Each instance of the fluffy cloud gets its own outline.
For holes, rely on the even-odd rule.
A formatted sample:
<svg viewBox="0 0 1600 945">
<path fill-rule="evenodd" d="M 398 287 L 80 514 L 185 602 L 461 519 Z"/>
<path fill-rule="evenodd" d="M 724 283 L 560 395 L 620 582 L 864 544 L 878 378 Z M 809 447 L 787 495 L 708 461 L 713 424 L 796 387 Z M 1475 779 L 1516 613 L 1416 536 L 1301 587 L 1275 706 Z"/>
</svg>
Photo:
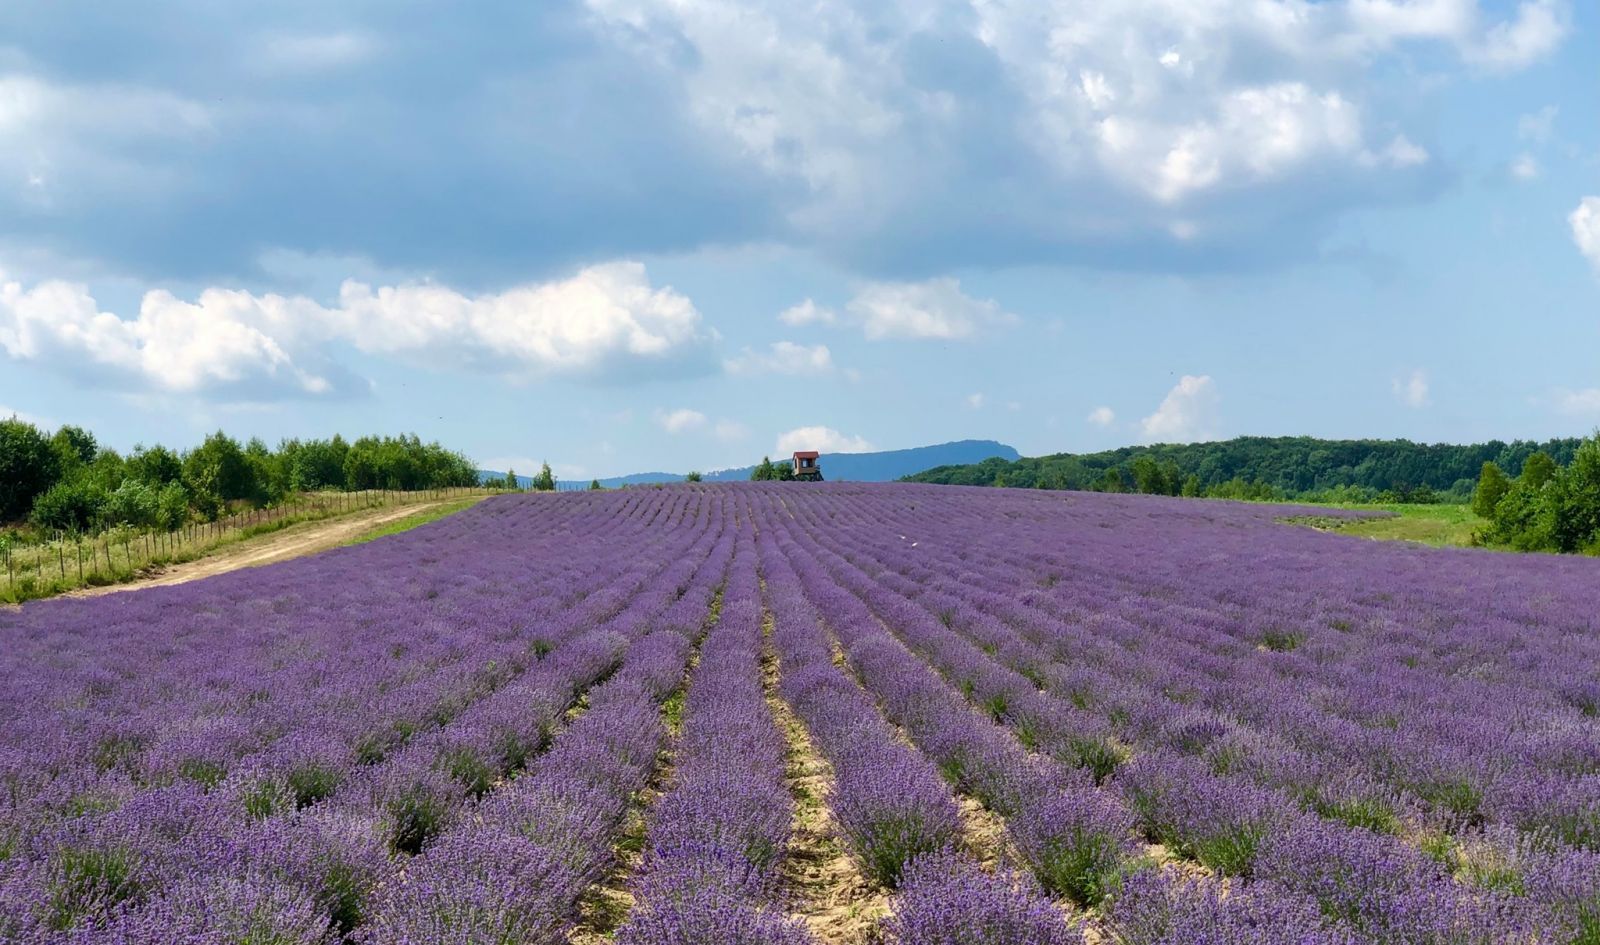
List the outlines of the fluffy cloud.
<svg viewBox="0 0 1600 945">
<path fill-rule="evenodd" d="M 702 429 L 708 424 L 708 417 L 701 412 L 685 408 L 682 408 L 659 414 L 656 421 L 667 432 L 675 435 Z"/>
<path fill-rule="evenodd" d="M 200 0 L 173 0 L 159 9 L 113 17 L 68 43 L 78 13 L 68 5 L 11 4 L 0 10 L 0 136 L 0 240 L 159 279 L 250 277 L 264 248 L 369 256 L 378 266 L 433 272 L 454 284 L 494 284 L 561 271 L 587 260 L 764 242 L 810 249 L 867 278 L 914 279 L 971 265 L 1058 260 L 1138 267 L 1225 265 L 1265 246 L 1280 256 L 1310 251 L 1339 210 L 1433 193 L 1445 176 L 1407 115 L 1427 112 L 1411 100 L 1465 73 L 1510 70 L 1547 56 L 1569 31 L 1569 0 L 1239 0 L 1022 0 L 1010 4 L 961 0 L 613 0 L 493 5 L 489 15 L 438 24 L 437 42 L 415 43 L 408 22 L 377 5 L 357 5 L 326 22 L 287 4 L 223 18 Z M 1420 68 L 1442 83 L 1405 83 Z"/>
<path fill-rule="evenodd" d="M 1097 406 L 1087 416 L 1087 422 L 1098 427 L 1109 428 L 1115 421 L 1115 412 L 1109 406 Z"/>
<path fill-rule="evenodd" d="M 1502 18 L 1471 0 L 1354 0 L 1212 3 L 1177 0 L 1029 3 L 827 2 L 800 6 L 775 0 L 586 0 L 611 37 L 657 67 L 688 98 L 692 119 L 736 153 L 807 195 L 787 211 L 797 229 L 856 246 L 904 220 L 920 234 L 893 234 L 919 249 L 947 253 L 958 232 L 968 260 L 982 257 L 988 244 L 976 227 L 1011 243 L 1066 244 L 1080 249 L 1164 235 L 1188 243 L 1204 233 L 1222 239 L 1278 223 L 1250 194 L 1271 194 L 1291 219 L 1297 203 L 1325 213 L 1327 194 L 1342 202 L 1389 198 L 1430 164 L 1427 148 L 1405 136 L 1376 132 L 1393 124 L 1373 106 L 1370 73 L 1442 50 L 1460 66 L 1495 71 L 1519 68 L 1550 54 L 1569 30 L 1566 0 L 1527 0 Z M 1003 187 L 979 172 L 1007 153 Z M 1175 224 L 1165 209 L 1178 205 L 1199 210 Z M 894 247 L 863 245 L 861 253 L 894 253 Z"/>
<path fill-rule="evenodd" d="M 36 362 L 119 386 L 177 393 L 212 392 L 245 399 L 334 393 L 347 378 L 329 363 L 328 347 L 335 342 L 427 367 L 491 372 L 513 378 L 556 374 L 595 378 L 703 368 L 710 340 L 691 301 L 670 289 L 651 287 L 643 267 L 632 262 L 590 267 L 567 279 L 473 297 L 439 285 L 412 284 L 375 288 L 362 283 L 346 282 L 332 307 L 309 299 L 212 288 L 188 302 L 160 289 L 146 293 L 135 319 L 103 311 L 84 285 L 49 281 L 28 289 L 16 282 L 0 283 L 0 350 L 13 359 Z"/>
<path fill-rule="evenodd" d="M 1509 167 L 1509 172 L 1513 178 L 1522 181 L 1531 181 L 1536 179 L 1540 176 L 1541 170 L 1538 161 L 1532 154 L 1522 153 L 1512 161 Z"/>
<path fill-rule="evenodd" d="M 801 450 L 814 450 L 825 453 L 855 453 L 872 451 L 875 447 L 862 437 L 847 435 L 830 427 L 818 425 L 797 428 L 779 435 L 775 445 L 775 454 L 785 456 Z"/>
<path fill-rule="evenodd" d="M 1185 374 L 1167 394 L 1154 413 L 1142 419 L 1140 425 L 1144 440 L 1155 442 L 1191 442 L 1215 439 L 1217 435 L 1220 396 L 1211 377 L 1207 375 L 1193 376 Z"/>
<path fill-rule="evenodd" d="M 1493 24 L 1479 38 L 1467 37 L 1466 55 L 1473 62 L 1498 70 L 1506 71 L 1520 69 L 1547 56 L 1561 43 L 1570 29 L 1567 5 L 1561 0 L 1524 0 L 1518 7 L 1515 19 Z"/>
<path fill-rule="evenodd" d="M 1600 271 L 1600 196 L 1586 196 L 1580 203 L 1578 207 L 1573 210 L 1568 219 L 1574 241 L 1580 252 Z"/>
<path fill-rule="evenodd" d="M 724 366 L 729 373 L 741 375 L 766 374 L 798 375 L 826 373 L 833 368 L 831 353 L 826 345 L 809 346 L 787 341 L 771 343 L 766 351 L 755 351 L 746 347 L 739 356 L 725 360 Z"/>
<path fill-rule="evenodd" d="M 969 407 L 973 409 L 980 409 L 985 405 L 986 397 L 982 392 L 975 392 L 966 396 L 966 402 Z"/>
<path fill-rule="evenodd" d="M 793 326 L 801 326 L 813 324 L 832 324 L 836 319 L 836 315 L 831 309 L 817 305 L 813 300 L 808 298 L 802 302 L 783 311 L 776 317 L 785 324 Z"/>
<path fill-rule="evenodd" d="M 875 340 L 899 338 L 953 340 L 970 338 L 982 327 L 1015 322 L 1016 317 L 1002 311 L 996 301 L 974 299 L 962 292 L 958 280 L 951 278 L 939 278 L 917 283 L 874 283 L 863 287 L 847 305 L 848 313 L 860 326 L 868 339 Z"/>
<path fill-rule="evenodd" d="M 0 349 L 13 359 L 37 362 L 93 380 L 172 393 L 192 393 L 213 388 L 265 390 L 277 394 L 326 394 L 332 389 L 328 380 L 298 366 L 282 344 L 262 329 L 265 322 L 315 319 L 321 310 L 312 303 L 215 291 L 205 292 L 196 303 L 186 303 L 161 290 L 146 294 L 136 319 L 127 320 L 100 310 L 85 286 L 61 282 L 46 282 L 27 290 L 14 281 L 0 285 Z"/>
<path fill-rule="evenodd" d="M 1428 374 L 1420 369 L 1416 369 L 1407 376 L 1394 378 L 1391 383 L 1392 392 L 1400 403 L 1410 408 L 1417 409 L 1428 406 L 1430 390 Z"/>
<path fill-rule="evenodd" d="M 514 288 L 500 293 L 470 296 L 436 285 L 406 285 L 374 289 L 361 283 L 346 283 L 331 317 L 345 336 L 365 351 L 410 356 L 436 366 L 443 358 L 462 368 L 484 368 L 510 374 L 537 373 L 589 374 L 623 363 L 630 371 L 669 366 L 674 360 L 699 349 L 710 339 L 701 332 L 701 316 L 689 299 L 669 288 L 653 288 L 641 263 L 622 262 L 586 268 L 570 279 Z"/>
</svg>

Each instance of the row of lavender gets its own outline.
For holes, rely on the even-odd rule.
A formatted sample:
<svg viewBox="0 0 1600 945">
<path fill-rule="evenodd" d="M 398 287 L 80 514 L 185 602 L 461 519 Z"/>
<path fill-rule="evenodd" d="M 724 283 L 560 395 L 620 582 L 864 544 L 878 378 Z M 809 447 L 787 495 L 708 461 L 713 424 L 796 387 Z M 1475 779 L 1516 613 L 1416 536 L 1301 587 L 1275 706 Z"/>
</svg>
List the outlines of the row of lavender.
<svg viewBox="0 0 1600 945">
<path fill-rule="evenodd" d="M 1493 887 L 1513 887 L 1516 896 L 1459 887 L 1433 862 L 1399 840 L 1301 815 L 1292 798 L 1242 775 L 1220 774 L 1158 743 L 1123 769 L 1111 783 L 1151 838 L 1162 840 L 1222 871 L 1273 878 L 1312 897 L 1345 928 L 1388 942 L 1404 930 L 1411 941 L 1530 940 L 1538 933 L 1593 935 L 1600 913 L 1595 857 L 1499 834 L 1477 834 L 1474 842 L 1496 855 L 1477 874 Z M 894 568 L 880 562 L 908 562 L 922 572 L 905 589 L 922 598 L 921 606 L 839 561 L 822 586 L 849 585 L 907 640 L 975 700 L 1058 758 L 1080 766 L 1116 765 L 1106 721 L 1051 697 L 1054 666 L 1040 666 L 1038 653 L 1052 653 L 1049 623 L 1031 625 L 1044 632 L 1027 641 L 989 628 L 978 647 L 950 629 L 971 623 L 934 587 L 949 586 L 958 604 L 989 556 L 972 548 L 985 538 L 940 508 L 926 518 L 884 520 L 884 507 L 867 501 L 848 512 L 821 502 L 800 520 L 827 521 L 835 528 L 827 545 L 850 549 L 887 583 L 896 585 Z M 938 744 L 955 736 L 929 731 L 929 744 L 936 757 L 950 750 Z M 1012 831 L 1026 853 L 1030 826 L 1026 817 Z M 1147 656 L 1163 641 L 1130 636 Z M 888 666 L 880 659 L 871 676 L 884 677 Z M 982 767 L 999 770 L 991 749 Z M 900 536 L 915 530 L 915 546 Z M 1024 678 L 1005 663 L 1030 671 Z M 907 702 L 904 693 L 885 702 Z"/>
<path fill-rule="evenodd" d="M 1594 942 L 1600 939 L 1600 866 L 1588 828 L 1600 743 L 1592 716 L 1600 653 L 1584 562 L 1411 552 L 1283 528 L 1260 507 L 915 487 L 835 485 L 817 488 L 716 487 L 502 500 L 410 536 L 312 561 L 143 596 L 126 611 L 99 602 L 53 603 L 0 618 L 18 644 L 0 658 L 0 942 L 550 942 L 566 940 L 580 896 L 609 868 L 623 818 L 666 743 L 659 702 L 678 684 L 725 572 L 721 611 L 693 674 L 667 792 L 654 807 L 624 942 L 807 942 L 776 877 L 793 810 L 782 784 L 783 748 L 760 683 L 762 602 L 770 608 L 781 690 L 833 767 L 832 817 L 866 872 L 897 891 L 886 933 L 898 943 L 1076 942 L 1082 934 L 1049 895 L 1092 907 L 1099 939 L 1134 945 L 1188 942 Z M 1032 875 L 981 871 L 967 850 L 955 790 L 981 800 L 1006 827 L 1002 853 Z M 1153 869 L 1142 842 L 1156 841 L 1193 866 Z"/>
<path fill-rule="evenodd" d="M 176 738 L 137 747 L 138 764 L 106 765 L 95 757 L 100 731 L 118 722 L 113 704 L 104 722 L 74 705 L 56 714 L 62 759 L 19 745 L 3 813 L 0 940 L 30 941 L 90 935 L 110 941 L 156 941 L 182 915 L 206 929 L 251 920 L 346 933 L 373 917 L 373 891 L 408 871 L 403 861 L 460 819 L 473 797 L 487 796 L 538 752 L 572 700 L 614 668 L 656 626 L 699 627 L 691 581 L 720 529 L 720 507 L 678 495 L 656 504 L 592 505 L 588 511 L 537 504 L 442 524 L 411 542 L 384 543 L 394 560 L 363 550 L 332 556 L 367 596 L 344 596 L 339 618 L 358 638 L 369 632 L 396 662 L 417 649 L 418 627 L 435 621 L 451 626 L 450 660 L 425 659 L 390 674 L 382 659 L 364 667 L 330 657 L 343 635 L 326 624 L 282 622 L 297 648 L 262 647 L 263 632 L 177 628 L 170 638 L 241 643 L 236 653 L 212 653 L 214 659 L 238 658 L 256 673 L 233 676 L 257 692 L 240 707 L 218 698 L 196 707 L 193 688 L 167 682 L 140 712 L 182 720 L 191 714 L 245 727 L 251 706 L 287 706 L 246 738 L 216 743 L 191 736 L 187 750 L 221 769 L 196 778 L 181 766 L 173 777 L 145 761 Z M 282 568 L 262 572 L 276 578 L 265 599 L 232 580 L 166 593 L 189 597 L 187 610 L 162 609 L 174 619 L 191 612 L 198 620 L 300 593 Z M 47 618 L 31 641 L 75 635 L 120 646 L 122 637 L 72 622 L 86 607 L 53 606 L 24 611 Z M 501 566 L 530 532 L 566 552 L 545 571 Z M 395 595 L 411 606 L 406 622 L 375 626 L 370 613 Z M 131 698 L 98 680 L 93 666 L 81 688 L 126 706 Z M 466 687 L 450 669 L 457 663 L 474 667 Z M 365 687 L 348 680 L 362 670 L 379 670 Z M 438 575 L 415 567 L 419 556 L 438 562 Z M 636 556 L 615 555 L 618 541 L 632 542 Z M 397 581 L 373 580 L 388 563 Z M 505 517 L 501 545 L 487 540 Z M 454 584 L 440 579 L 449 568 L 462 573 Z"/>
</svg>

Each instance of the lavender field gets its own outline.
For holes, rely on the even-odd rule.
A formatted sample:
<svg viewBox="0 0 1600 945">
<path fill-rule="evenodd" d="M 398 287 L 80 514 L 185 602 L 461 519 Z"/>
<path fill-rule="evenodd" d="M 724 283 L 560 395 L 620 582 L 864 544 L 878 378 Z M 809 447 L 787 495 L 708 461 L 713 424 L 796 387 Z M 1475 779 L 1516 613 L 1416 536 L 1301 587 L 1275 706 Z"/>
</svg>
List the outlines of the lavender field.
<svg viewBox="0 0 1600 945">
<path fill-rule="evenodd" d="M 384 541 L 180 586 L 0 610 L 0 942 L 144 945 L 504 945 L 612 941 L 626 945 L 887 942 L 902 945 L 1338 943 L 1600 943 L 1600 561 L 1383 544 L 1278 523 L 1283 507 L 1115 495 L 930 486 L 772 483 L 506 496 Z"/>
</svg>

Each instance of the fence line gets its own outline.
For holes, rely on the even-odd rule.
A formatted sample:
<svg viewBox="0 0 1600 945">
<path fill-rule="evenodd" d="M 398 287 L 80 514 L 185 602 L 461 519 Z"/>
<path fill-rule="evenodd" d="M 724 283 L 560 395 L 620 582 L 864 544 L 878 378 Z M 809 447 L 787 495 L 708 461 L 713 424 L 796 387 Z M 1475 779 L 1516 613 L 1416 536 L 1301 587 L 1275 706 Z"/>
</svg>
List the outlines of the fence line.
<svg viewBox="0 0 1600 945">
<path fill-rule="evenodd" d="M 189 522 L 174 530 L 137 529 L 123 524 L 93 535 L 56 531 L 46 542 L 18 545 L 8 536 L 0 532 L 0 548 L 6 583 L 0 601 L 19 601 L 81 587 L 125 582 L 150 567 L 190 561 L 230 541 L 299 522 L 321 520 L 371 508 L 417 504 L 430 500 L 491 494 L 499 490 L 480 487 L 445 487 L 419 490 L 376 490 L 301 493 L 289 502 L 264 508 L 243 510 L 208 522 Z"/>
</svg>

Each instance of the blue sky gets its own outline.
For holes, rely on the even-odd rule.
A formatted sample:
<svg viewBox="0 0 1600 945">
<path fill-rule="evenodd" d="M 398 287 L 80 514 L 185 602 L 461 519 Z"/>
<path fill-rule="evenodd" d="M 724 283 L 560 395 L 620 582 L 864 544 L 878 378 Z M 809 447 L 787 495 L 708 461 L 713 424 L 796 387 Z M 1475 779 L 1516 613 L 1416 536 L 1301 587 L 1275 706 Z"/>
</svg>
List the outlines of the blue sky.
<svg viewBox="0 0 1600 945">
<path fill-rule="evenodd" d="M 220 4 L 176 0 L 161 4 L 6 4 L 0 23 L 0 412 L 92 427 L 107 444 L 191 443 L 218 426 L 245 437 L 412 431 L 462 449 L 488 467 L 550 461 L 565 478 L 737 465 L 802 444 L 829 450 L 896 448 L 967 437 L 1001 438 L 1029 454 L 1253 434 L 1399 436 L 1434 442 L 1582 434 L 1600 425 L 1600 11 L 1572 0 L 876 0 L 555 0 L 473 6 L 424 2 Z"/>
</svg>

